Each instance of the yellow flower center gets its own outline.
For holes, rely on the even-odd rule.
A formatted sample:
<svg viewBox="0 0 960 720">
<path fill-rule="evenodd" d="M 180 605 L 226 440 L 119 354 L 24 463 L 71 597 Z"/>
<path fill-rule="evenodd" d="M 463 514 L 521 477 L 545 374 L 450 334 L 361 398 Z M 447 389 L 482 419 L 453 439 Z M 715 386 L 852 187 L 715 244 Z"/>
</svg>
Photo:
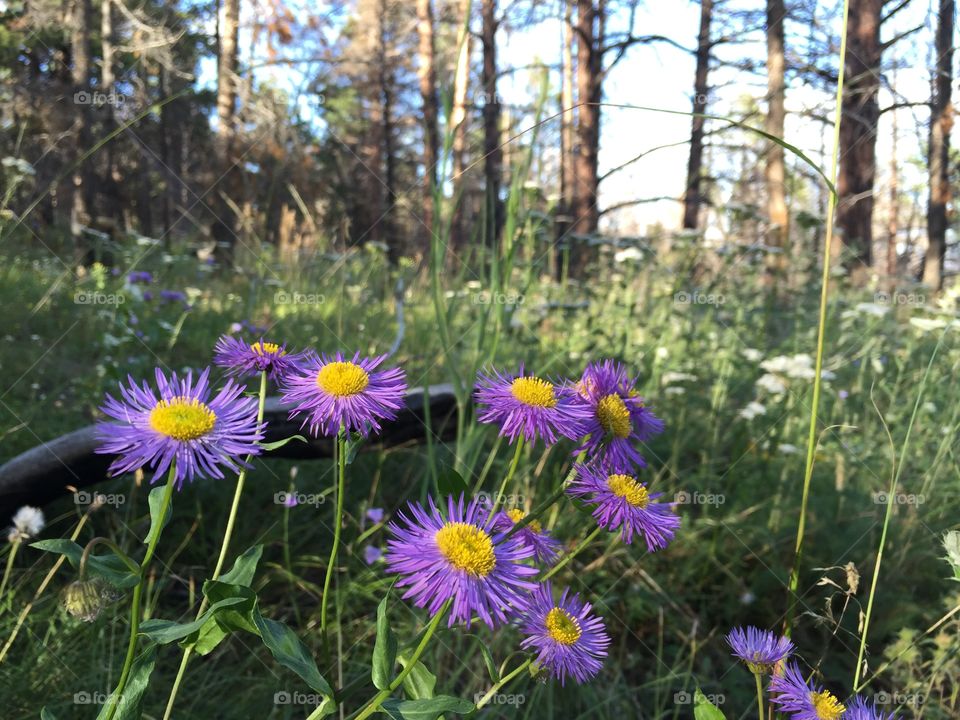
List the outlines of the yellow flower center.
<svg viewBox="0 0 960 720">
<path fill-rule="evenodd" d="M 286 353 L 280 351 L 280 347 L 277 343 L 263 342 L 258 342 L 250 346 L 253 352 L 259 355 L 272 355 L 276 354 L 285 355 Z"/>
<path fill-rule="evenodd" d="M 492 540 L 486 532 L 472 524 L 460 522 L 446 523 L 435 535 L 436 544 L 446 559 L 455 567 L 477 577 L 484 577 L 490 574 L 496 565 L 496 559 Z"/>
<path fill-rule="evenodd" d="M 197 439 L 206 435 L 214 428 L 216 421 L 216 414 L 206 405 L 195 398 L 177 397 L 170 400 L 161 400 L 151 411 L 149 417 L 149 426 L 157 432 L 180 441 L 185 441 Z"/>
<path fill-rule="evenodd" d="M 820 692 L 811 694 L 810 699 L 814 707 L 814 710 L 819 720 L 837 720 L 842 717 L 846 710 L 845 706 L 837 700 L 837 698 L 828 691 L 822 691 Z"/>
<path fill-rule="evenodd" d="M 518 377 L 511 383 L 511 392 L 517 400 L 529 406 L 535 407 L 554 408 L 557 404 L 553 384 L 538 377 Z"/>
<path fill-rule="evenodd" d="M 561 644 L 566 645 L 572 645 L 581 637 L 582 631 L 578 620 L 565 610 L 559 607 L 555 607 L 546 615 L 546 629 L 551 638 Z"/>
<path fill-rule="evenodd" d="M 507 510 L 507 514 L 515 524 L 521 521 L 527 514 L 526 512 L 517 508 Z M 538 533 L 542 532 L 542 524 L 537 520 L 533 520 L 525 526 Z"/>
<path fill-rule="evenodd" d="M 316 380 L 317 385 L 327 394 L 337 397 L 348 397 L 362 392 L 369 385 L 369 376 L 363 368 L 349 361 L 336 361 L 325 364 L 319 371 Z"/>
<path fill-rule="evenodd" d="M 629 436 L 632 430 L 629 411 L 621 397 L 616 393 L 606 395 L 600 399 L 596 411 L 597 418 L 604 429 L 618 438 L 625 438 Z"/>
<path fill-rule="evenodd" d="M 646 488 L 633 477 L 628 475 L 620 474 L 613 474 L 608 476 L 608 487 L 614 494 L 625 499 L 630 505 L 640 508 L 645 508 L 649 502 L 649 494 Z"/>
</svg>

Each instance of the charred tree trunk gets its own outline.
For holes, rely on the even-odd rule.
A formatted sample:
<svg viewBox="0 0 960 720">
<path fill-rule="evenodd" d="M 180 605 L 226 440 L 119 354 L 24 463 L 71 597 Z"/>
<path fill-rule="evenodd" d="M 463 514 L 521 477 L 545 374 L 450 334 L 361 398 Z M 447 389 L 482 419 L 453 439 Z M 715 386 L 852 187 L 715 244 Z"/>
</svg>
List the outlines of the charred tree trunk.
<svg viewBox="0 0 960 720">
<path fill-rule="evenodd" d="M 699 212 L 702 202 L 704 135 L 705 120 L 702 116 L 694 115 L 691 122 L 690 150 L 688 160 L 686 189 L 684 195 L 682 225 L 684 229 L 696 229 L 699 224 Z M 701 9 L 696 58 L 693 104 L 693 113 L 704 114 L 707 106 L 708 79 L 711 49 L 710 31 L 712 19 L 714 0 L 701 0 Z"/>
<path fill-rule="evenodd" d="M 879 113 L 878 97 L 882 48 L 880 38 L 882 0 L 852 0 L 850 4 L 847 33 L 846 78 L 842 102 L 842 120 L 840 128 L 840 166 L 837 186 L 839 198 L 837 210 L 837 225 L 840 231 L 844 254 L 843 263 L 846 271 L 860 278 L 869 269 L 872 259 L 872 217 L 876 168 L 876 144 Z"/>
<path fill-rule="evenodd" d="M 953 73 L 952 68 L 955 0 L 940 0 L 936 36 L 936 63 L 929 133 L 929 165 L 930 187 L 927 216 L 928 240 L 923 269 L 923 282 L 935 290 L 942 289 L 946 249 L 947 207 L 950 200 L 949 161 L 949 139 L 952 122 L 951 96 Z"/>
<path fill-rule="evenodd" d="M 577 0 L 576 34 L 577 38 L 577 60 L 576 77 L 578 109 L 572 183 L 572 233 L 580 237 L 596 233 L 599 221 L 598 192 L 599 183 L 598 164 L 602 92 L 602 48 L 605 4 L 602 0 L 595 5 L 592 0 Z M 589 262 L 590 251 L 586 243 L 578 237 L 571 251 L 571 269 L 581 273 Z"/>
<path fill-rule="evenodd" d="M 786 12 L 784 0 L 767 0 L 766 11 L 767 69 L 768 107 L 765 122 L 765 131 L 778 138 L 783 138 L 785 121 L 785 38 L 784 23 Z M 785 249 L 787 243 L 788 213 L 786 198 L 786 177 L 784 147 L 769 141 L 766 153 L 765 178 L 767 193 L 767 204 L 768 224 L 767 244 Z M 770 253 L 769 257 L 773 261 L 774 269 L 783 269 L 785 262 L 785 254 Z"/>
<path fill-rule="evenodd" d="M 437 166 L 439 157 L 438 102 L 436 79 L 434 27 L 432 0 L 417 0 L 419 66 L 418 71 L 419 86 L 422 100 L 424 141 L 423 162 L 424 166 L 423 189 L 423 220 L 429 233 L 434 233 L 434 193 L 437 183 Z"/>
<path fill-rule="evenodd" d="M 483 61 L 482 72 L 484 143 L 484 168 L 486 189 L 487 229 L 485 241 L 488 247 L 495 251 L 498 245 L 503 218 L 503 210 L 500 194 L 502 163 L 502 153 L 500 147 L 500 104 L 497 89 L 497 58 L 496 35 L 498 26 L 496 0 L 483 0 L 481 5 L 482 29 L 481 33 Z"/>
</svg>

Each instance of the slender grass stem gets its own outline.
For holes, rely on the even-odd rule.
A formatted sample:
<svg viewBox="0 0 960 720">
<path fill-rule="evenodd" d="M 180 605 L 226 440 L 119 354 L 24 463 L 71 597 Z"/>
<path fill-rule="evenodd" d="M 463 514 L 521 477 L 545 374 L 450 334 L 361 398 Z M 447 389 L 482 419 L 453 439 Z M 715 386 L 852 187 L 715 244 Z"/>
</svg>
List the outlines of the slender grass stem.
<svg viewBox="0 0 960 720">
<path fill-rule="evenodd" d="M 572 560 L 594 540 L 604 529 L 598 525 L 595 529 L 576 546 L 572 551 L 568 553 L 561 559 L 540 578 L 541 582 L 549 579 Z"/>
<path fill-rule="evenodd" d="M 2 579 L 0 582 L 0 602 L 2 602 L 5 596 L 4 594 L 13 566 L 15 557 L 22 542 L 18 537 L 11 545 L 11 549 L 8 555 L 4 573 Z"/>
<path fill-rule="evenodd" d="M 171 464 L 158 515 L 160 525 L 149 539 L 144 559 L 140 564 L 140 578 L 134 589 L 131 607 L 129 637 L 127 650 L 119 681 L 114 691 L 110 697 L 110 706 L 104 720 L 111 720 L 115 714 L 127 684 L 135 656 L 141 609 L 141 597 L 144 583 L 145 575 L 156 549 L 163 529 L 163 521 L 169 509 L 175 484 L 176 461 Z"/>
<path fill-rule="evenodd" d="M 496 695 L 499 690 L 505 686 L 530 666 L 533 661 L 532 657 L 528 659 L 492 686 L 482 697 L 476 704 L 476 710 L 479 710 L 487 704 Z"/>
<path fill-rule="evenodd" d="M 821 394 L 822 372 L 830 281 L 830 270 L 834 220 L 837 202 L 837 193 L 834 184 L 837 176 L 839 140 L 842 112 L 846 52 L 847 48 L 846 37 L 849 12 L 849 0 L 843 0 L 843 21 L 840 30 L 841 44 L 839 56 L 839 75 L 835 101 L 833 141 L 830 180 L 831 185 L 827 211 L 826 230 L 823 254 L 815 368 L 809 425 L 803 487 L 793 562 L 790 575 L 788 605 L 784 627 L 785 636 L 790 636 L 794 615 L 794 598 L 797 592 L 806 520 L 814 462 L 817 434 L 817 413 Z"/>
<path fill-rule="evenodd" d="M 235 527 L 239 506 L 245 483 L 247 469 L 243 468 L 238 475 L 236 486 L 223 537 L 220 550 L 213 574 L 210 579 L 216 580 L 220 577 L 228 552 Z M 169 720 L 181 684 L 193 652 L 193 646 L 184 648 L 179 667 L 164 711 L 163 720 Z M 264 370 L 260 375 L 259 399 L 257 419 L 258 427 L 263 422 L 265 403 L 267 391 L 267 374 Z M 202 599 L 195 619 L 199 618 L 207 608 L 208 601 L 205 595 Z M 247 466 L 252 460 L 252 455 L 248 455 L 246 459 Z"/>
<path fill-rule="evenodd" d="M 496 495 L 493 500 L 489 517 L 493 517 L 496 513 L 514 476 L 520 460 L 524 445 L 524 437 L 520 435 L 517 441 L 515 451 L 509 467 L 508 471 L 503 480 Z"/>
<path fill-rule="evenodd" d="M 452 600 L 447 600 L 430 622 L 414 652 L 404 667 L 394 680 L 363 706 L 352 720 L 364 720 L 378 710 L 382 702 L 388 698 L 395 690 L 401 686 L 404 680 L 414 668 L 425 651 L 430 640 L 450 607 Z M 313 720 L 316 712 L 306 719 Z"/>
<path fill-rule="evenodd" d="M 906 430 L 898 461 L 895 457 L 896 469 L 892 476 L 887 498 L 887 505 L 875 562 L 859 646 L 857 663 L 854 674 L 853 688 L 856 693 L 861 687 L 859 682 L 861 674 L 877 586 L 883 557 L 883 553 L 892 516 L 898 482 L 903 469 L 911 435 L 932 366 L 947 332 L 946 328 L 942 333 L 933 351 L 921 381 L 910 419 Z"/>
<path fill-rule="evenodd" d="M 30 602 L 23 608 L 9 637 L 0 652 L 0 664 L 1 666 L 10 648 L 13 644 L 21 628 L 34 605 L 49 585 L 55 575 L 66 559 L 66 555 L 60 555 L 55 562 L 41 583 Z M 81 518 L 70 537 L 70 541 L 76 541 L 90 516 L 89 509 Z"/>
<path fill-rule="evenodd" d="M 321 604 L 321 625 L 320 629 L 325 649 L 329 657 L 329 642 L 327 616 L 328 597 L 339 547 L 343 514 L 345 483 L 346 453 L 346 431 L 342 426 L 337 437 L 336 447 L 338 470 L 336 508 L 334 522 L 334 538 L 325 574 Z"/>
</svg>

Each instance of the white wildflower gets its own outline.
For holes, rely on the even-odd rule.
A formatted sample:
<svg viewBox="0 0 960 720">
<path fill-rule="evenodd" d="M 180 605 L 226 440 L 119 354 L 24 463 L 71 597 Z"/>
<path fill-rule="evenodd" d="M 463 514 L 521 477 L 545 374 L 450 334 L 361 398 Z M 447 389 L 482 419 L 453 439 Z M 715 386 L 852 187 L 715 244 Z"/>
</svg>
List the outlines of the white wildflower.
<svg viewBox="0 0 960 720">
<path fill-rule="evenodd" d="M 747 420 L 751 420 L 758 416 L 765 415 L 767 411 L 764 405 L 756 401 L 752 401 L 739 411 L 739 416 Z"/>
<path fill-rule="evenodd" d="M 9 542 L 16 542 L 29 539 L 39 534 L 45 526 L 45 519 L 43 511 L 38 508 L 31 506 L 23 506 L 16 513 L 13 518 L 13 525 L 8 536 Z"/>
<path fill-rule="evenodd" d="M 756 386 L 761 389 L 773 395 L 783 395 L 787 389 L 786 385 L 780 378 L 775 375 L 769 373 L 764 375 L 756 381 Z"/>
</svg>

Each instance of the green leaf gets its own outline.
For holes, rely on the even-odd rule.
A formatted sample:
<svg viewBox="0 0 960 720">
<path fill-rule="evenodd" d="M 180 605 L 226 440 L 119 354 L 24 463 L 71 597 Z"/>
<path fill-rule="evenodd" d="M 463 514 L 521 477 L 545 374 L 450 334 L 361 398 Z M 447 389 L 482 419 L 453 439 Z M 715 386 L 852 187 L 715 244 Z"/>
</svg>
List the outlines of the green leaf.
<svg viewBox="0 0 960 720">
<path fill-rule="evenodd" d="M 40 716 L 42 720 L 57 720 L 56 716 L 50 711 L 45 707 L 41 709 Z"/>
<path fill-rule="evenodd" d="M 141 714 L 140 705 L 155 665 L 158 646 L 152 643 L 134 660 L 125 689 L 117 704 L 116 711 L 113 715 L 113 720 L 138 720 Z M 113 695 L 111 695 L 102 707 L 96 719 L 106 718 L 109 714 L 112 703 L 111 699 Z"/>
<path fill-rule="evenodd" d="M 166 485 L 153 488 L 150 492 L 148 497 L 148 501 L 151 523 L 148 533 L 144 540 L 144 544 L 149 546 L 162 531 L 164 529 L 172 515 L 172 500 L 168 505 L 165 515 L 161 519 L 160 514 L 166 489 Z"/>
<path fill-rule="evenodd" d="M 725 720 L 725 717 L 719 709 L 709 701 L 698 687 L 694 697 L 694 714 L 695 720 Z"/>
<path fill-rule="evenodd" d="M 278 449 L 295 440 L 306 443 L 310 442 L 303 435 L 295 435 L 284 439 L 272 442 L 262 442 L 258 443 L 259 447 L 268 452 Z"/>
<path fill-rule="evenodd" d="M 392 699 L 383 702 L 381 706 L 387 715 L 397 720 L 435 720 L 443 713 L 467 714 L 475 709 L 474 704 L 467 700 L 450 696 L 442 696 L 421 700 L 400 700 Z"/>
<path fill-rule="evenodd" d="M 421 700 L 433 698 L 437 680 L 436 676 L 419 660 L 404 679 L 402 687 L 408 699 L 415 700 Z M 407 657 L 400 655 L 398 660 L 404 669 L 410 661 Z"/>
<path fill-rule="evenodd" d="M 224 583 L 246 586 L 251 586 L 257 566 L 261 558 L 263 550 L 263 545 L 259 544 L 250 548 L 237 558 L 233 566 L 228 572 L 221 575 L 218 580 Z"/>
<path fill-rule="evenodd" d="M 493 684 L 499 682 L 499 672 L 494 661 L 492 654 L 486 640 L 477 635 L 467 633 L 466 636 L 475 639 L 479 648 L 489 676 Z"/>
<path fill-rule="evenodd" d="M 179 623 L 172 621 L 154 618 L 141 622 L 139 632 L 157 644 L 163 645 L 178 641 L 198 633 L 207 624 L 216 625 L 215 615 L 228 607 L 245 603 L 246 599 L 242 597 L 229 597 L 211 605 L 200 617 L 190 623 Z"/>
<path fill-rule="evenodd" d="M 376 688 L 382 690 L 389 686 L 392 679 L 397 653 L 397 640 L 390 626 L 387 614 L 387 602 L 388 596 L 385 596 L 378 606 L 375 645 L 373 653 L 371 672 L 372 680 Z"/>
<path fill-rule="evenodd" d="M 98 556 L 91 553 L 88 557 L 87 564 L 88 571 L 102 578 L 115 587 L 121 589 L 127 589 L 135 586 L 139 581 L 139 575 L 133 572 L 122 559 L 111 551 L 106 554 Z M 69 540 L 65 539 L 51 539 L 34 542 L 30 546 L 37 549 L 66 556 L 72 566 L 78 570 L 84 548 Z"/>
<path fill-rule="evenodd" d="M 463 477 L 452 467 L 447 467 L 437 480 L 438 490 L 441 495 L 451 495 L 458 498 L 461 494 L 469 494 L 470 489 Z"/>
<path fill-rule="evenodd" d="M 364 443 L 365 439 L 360 433 L 352 433 L 347 437 L 345 465 L 349 465 L 352 464 Z"/>
<path fill-rule="evenodd" d="M 951 565 L 955 574 L 955 579 L 960 579 L 960 531 L 953 530 L 946 533 L 943 538 L 943 545 L 947 553 L 946 559 Z"/>
<path fill-rule="evenodd" d="M 275 659 L 282 665 L 293 671 L 313 689 L 329 697 L 333 697 L 333 690 L 320 673 L 314 660 L 306 647 L 292 630 L 282 623 L 264 618 L 256 609 L 253 616 L 259 630 L 261 638 Z"/>
</svg>

